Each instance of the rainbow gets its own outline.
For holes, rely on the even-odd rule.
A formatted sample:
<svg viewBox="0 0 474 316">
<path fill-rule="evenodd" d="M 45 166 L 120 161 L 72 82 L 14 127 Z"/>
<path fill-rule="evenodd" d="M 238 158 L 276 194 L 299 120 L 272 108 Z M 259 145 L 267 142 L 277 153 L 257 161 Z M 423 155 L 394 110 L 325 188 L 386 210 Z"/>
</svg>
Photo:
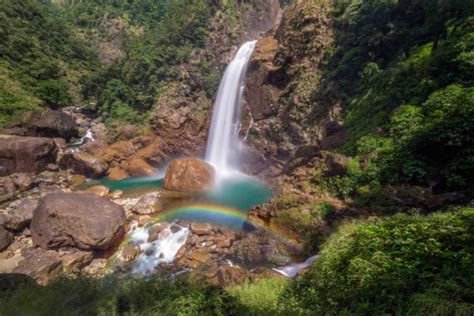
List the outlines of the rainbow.
<svg viewBox="0 0 474 316">
<path fill-rule="evenodd" d="M 224 206 L 207 204 L 192 204 L 164 211 L 157 214 L 152 221 L 151 224 L 161 221 L 171 221 L 175 219 L 186 219 L 192 221 L 197 221 L 210 222 L 211 224 L 222 225 L 223 222 L 229 227 L 241 229 L 245 222 L 249 222 L 245 212 Z"/>
<path fill-rule="evenodd" d="M 238 210 L 221 205 L 207 204 L 191 204 L 164 211 L 165 212 L 158 213 L 148 225 L 152 225 L 160 221 L 172 221 L 176 219 L 185 219 L 191 222 L 195 221 L 200 222 L 208 222 L 215 225 L 224 225 L 239 230 L 243 229 L 245 223 L 247 223 L 266 230 L 281 238 L 285 242 L 292 245 L 296 248 L 301 248 L 301 244 L 297 240 L 281 227 L 274 225 L 265 225 L 261 223 L 253 221 L 251 218 L 247 217 L 247 212 Z"/>
</svg>

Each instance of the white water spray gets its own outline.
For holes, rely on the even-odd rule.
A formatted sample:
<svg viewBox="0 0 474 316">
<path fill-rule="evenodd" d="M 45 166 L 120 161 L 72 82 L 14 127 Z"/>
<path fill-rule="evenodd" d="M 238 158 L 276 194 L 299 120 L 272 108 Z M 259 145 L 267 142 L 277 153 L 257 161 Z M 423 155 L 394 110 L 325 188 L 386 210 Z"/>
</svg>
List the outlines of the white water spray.
<svg viewBox="0 0 474 316">
<path fill-rule="evenodd" d="M 244 82 L 248 63 L 256 45 L 256 41 L 252 41 L 246 43 L 241 46 L 234 58 L 227 68 L 220 84 L 213 115 L 212 122 L 208 139 L 206 155 L 206 161 L 212 164 L 217 170 L 218 174 L 227 174 L 231 173 L 237 169 L 237 162 L 239 143 L 238 138 L 238 134 L 240 127 L 240 118 L 242 98 L 245 87 Z"/>
</svg>

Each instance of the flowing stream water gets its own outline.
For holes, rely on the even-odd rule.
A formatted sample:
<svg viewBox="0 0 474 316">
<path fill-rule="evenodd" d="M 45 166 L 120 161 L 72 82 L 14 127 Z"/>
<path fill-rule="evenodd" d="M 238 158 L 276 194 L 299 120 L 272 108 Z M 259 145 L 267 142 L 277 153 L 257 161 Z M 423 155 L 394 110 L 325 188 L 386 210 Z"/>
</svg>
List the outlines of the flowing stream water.
<svg viewBox="0 0 474 316">
<path fill-rule="evenodd" d="M 238 134 L 240 127 L 240 122 L 242 99 L 245 87 L 245 75 L 250 58 L 255 48 L 256 41 L 251 41 L 242 45 L 232 61 L 228 66 L 221 81 L 217 96 L 207 145 L 206 160 L 216 168 L 218 175 L 227 175 L 233 173 L 238 168 L 238 154 L 239 143 Z"/>
</svg>

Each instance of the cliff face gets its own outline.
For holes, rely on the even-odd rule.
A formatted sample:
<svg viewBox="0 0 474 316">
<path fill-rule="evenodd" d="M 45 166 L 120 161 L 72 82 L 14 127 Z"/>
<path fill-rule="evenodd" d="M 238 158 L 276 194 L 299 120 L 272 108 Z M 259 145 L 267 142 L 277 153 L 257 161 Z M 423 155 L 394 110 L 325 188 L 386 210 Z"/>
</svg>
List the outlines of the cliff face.
<svg viewBox="0 0 474 316">
<path fill-rule="evenodd" d="M 286 10 L 279 26 L 270 34 L 259 41 L 250 65 L 247 79 L 246 112 L 244 119 L 245 131 L 248 147 L 245 160 L 249 162 L 246 168 L 248 172 L 265 176 L 277 175 L 292 158 L 299 147 L 305 145 L 318 145 L 329 134 L 328 130 L 338 124 L 335 119 L 339 110 L 338 105 L 325 102 L 329 107 L 320 102 L 321 97 L 330 97 L 318 95 L 318 88 L 321 77 L 321 66 L 324 54 L 332 42 L 331 22 L 328 16 L 329 8 L 329 1 L 321 0 L 298 1 Z"/>
<path fill-rule="evenodd" d="M 156 100 L 149 122 L 153 132 L 165 142 L 169 155 L 185 154 L 194 155 L 201 155 L 204 149 L 211 117 L 213 100 L 211 95 L 202 90 L 211 79 L 216 87 L 224 70 L 241 44 L 245 41 L 257 38 L 268 32 L 277 25 L 281 16 L 281 8 L 278 0 L 267 1 L 259 0 L 251 4 L 242 3 L 238 5 L 239 14 L 231 17 L 229 12 L 224 10 L 217 13 L 210 23 L 208 41 L 205 49 L 196 52 L 190 61 L 182 66 L 179 75 L 174 82 L 168 84 Z M 213 74 L 212 78 L 201 76 L 198 68 L 204 65 L 210 68 Z"/>
</svg>

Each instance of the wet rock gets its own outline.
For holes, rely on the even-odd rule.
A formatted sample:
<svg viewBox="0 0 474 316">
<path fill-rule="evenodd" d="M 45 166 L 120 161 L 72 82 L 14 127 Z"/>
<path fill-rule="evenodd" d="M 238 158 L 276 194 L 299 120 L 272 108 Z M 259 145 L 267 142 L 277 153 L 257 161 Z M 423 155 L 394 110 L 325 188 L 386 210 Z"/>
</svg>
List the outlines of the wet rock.
<svg viewBox="0 0 474 316">
<path fill-rule="evenodd" d="M 139 199 L 137 203 L 133 206 L 132 211 L 133 213 L 141 215 L 147 215 L 155 213 L 161 210 L 161 206 L 159 193 L 157 192 L 153 192 L 145 195 Z"/>
<path fill-rule="evenodd" d="M 193 223 L 190 225 L 191 231 L 192 233 L 198 235 L 209 235 L 213 233 L 213 226 L 207 223 Z"/>
<path fill-rule="evenodd" d="M 53 140 L 49 138 L 31 137 L 9 137 L 7 138 L 0 138 L 0 176 L 8 175 L 16 172 L 19 173 L 39 172 L 45 169 L 47 165 L 56 161 L 57 152 L 57 148 Z"/>
<path fill-rule="evenodd" d="M 110 180 L 115 181 L 119 181 L 128 178 L 129 176 L 126 171 L 122 169 L 123 168 L 116 166 L 118 167 L 113 167 L 108 170 L 107 174 L 107 178 Z"/>
<path fill-rule="evenodd" d="M 158 170 L 147 163 L 145 160 L 141 159 L 134 159 L 129 162 L 125 164 L 125 172 L 131 176 L 134 177 L 146 177 L 156 175 L 158 172 Z"/>
<path fill-rule="evenodd" d="M 169 224 L 164 222 L 161 222 L 154 225 L 149 229 L 149 233 L 148 242 L 152 242 L 157 240 L 160 233 L 162 232 L 170 226 Z"/>
<path fill-rule="evenodd" d="M 12 233 L 11 233 L 1 226 L 0 227 L 0 251 L 2 251 L 8 247 L 12 242 L 14 239 L 14 237 Z"/>
<path fill-rule="evenodd" d="M 89 194 L 69 193 L 52 193 L 42 198 L 39 203 L 38 208 L 35 210 L 31 226 L 31 231 L 34 244 L 49 249 L 71 246 L 86 250 L 91 249 L 108 249 L 122 233 L 125 222 L 125 213 L 123 207 L 109 201 L 109 200 Z"/>
<path fill-rule="evenodd" d="M 21 121 L 22 126 L 28 130 L 28 132 L 31 136 L 54 137 L 60 137 L 69 140 L 74 137 L 78 136 L 78 132 L 76 124 L 72 117 L 62 111 L 58 111 L 47 109 L 46 110 L 36 111 L 25 114 L 25 115 Z"/>
<path fill-rule="evenodd" d="M 169 228 L 172 233 L 176 233 L 180 231 L 183 228 L 177 225 L 174 224 L 169 227 Z"/>
<path fill-rule="evenodd" d="M 75 188 L 76 188 L 80 186 L 86 182 L 86 177 L 82 175 L 72 175 L 69 179 L 69 181 L 72 187 Z"/>
<path fill-rule="evenodd" d="M 138 245 L 130 244 L 126 246 L 125 247 L 122 251 L 121 255 L 122 257 L 125 262 L 130 262 L 136 259 L 138 256 L 140 252 L 140 248 Z"/>
<path fill-rule="evenodd" d="M 181 158 L 173 161 L 168 168 L 164 182 L 164 187 L 169 190 L 188 192 L 199 192 L 208 189 L 213 185 L 215 176 L 215 169 L 210 165 L 205 162 L 192 158 Z"/>
<path fill-rule="evenodd" d="M 63 168 L 71 170 L 75 173 L 87 176 L 93 178 L 97 178 L 103 175 L 106 171 L 108 167 L 107 163 L 103 160 L 95 157 L 87 153 L 78 151 L 78 152 L 71 151 L 67 151 L 63 156 L 60 161 L 60 163 Z"/>
<path fill-rule="evenodd" d="M 104 197 L 108 195 L 110 190 L 106 187 L 102 185 L 96 185 L 98 186 L 93 186 L 83 191 L 84 193 L 88 193 L 93 194 L 100 197 Z"/>
<path fill-rule="evenodd" d="M 145 226 L 151 219 L 152 218 L 148 215 L 142 215 L 138 217 L 138 225 L 141 227 Z"/>
</svg>

